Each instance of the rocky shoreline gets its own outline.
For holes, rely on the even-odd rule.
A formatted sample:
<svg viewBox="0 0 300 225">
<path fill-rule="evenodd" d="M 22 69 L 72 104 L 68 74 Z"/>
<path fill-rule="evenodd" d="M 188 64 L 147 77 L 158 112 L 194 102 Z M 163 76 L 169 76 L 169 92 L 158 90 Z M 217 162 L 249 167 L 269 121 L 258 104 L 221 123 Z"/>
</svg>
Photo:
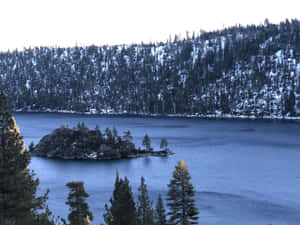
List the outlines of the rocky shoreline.
<svg viewBox="0 0 300 225">
<path fill-rule="evenodd" d="M 120 156 L 122 155 L 117 156 L 113 156 L 109 157 L 109 156 L 98 157 L 94 157 L 90 155 L 74 156 L 62 156 L 64 155 L 58 156 L 53 156 L 45 154 L 35 153 L 36 152 L 31 152 L 31 155 L 37 157 L 54 158 L 66 160 L 97 160 L 95 161 L 102 160 L 111 160 L 128 159 L 146 157 L 167 157 L 174 154 L 176 154 L 169 150 L 163 150 L 161 151 L 155 151 L 148 153 L 150 152 L 144 152 L 128 155 L 125 157 Z"/>
</svg>

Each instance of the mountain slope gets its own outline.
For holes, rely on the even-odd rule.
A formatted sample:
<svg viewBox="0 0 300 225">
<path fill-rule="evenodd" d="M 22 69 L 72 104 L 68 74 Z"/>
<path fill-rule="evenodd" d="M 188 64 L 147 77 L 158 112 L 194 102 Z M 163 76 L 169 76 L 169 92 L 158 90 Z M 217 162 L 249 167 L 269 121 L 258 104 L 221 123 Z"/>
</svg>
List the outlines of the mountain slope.
<svg viewBox="0 0 300 225">
<path fill-rule="evenodd" d="M 150 114 L 174 114 L 197 115 L 220 114 L 263 116 L 295 116 L 300 113 L 300 79 L 300 22 L 297 20 L 287 21 L 277 24 L 271 24 L 266 21 L 264 25 L 243 27 L 238 26 L 197 36 L 193 35 L 182 40 L 176 36 L 172 42 L 151 44 L 127 45 L 114 46 L 61 48 L 53 48 L 43 47 L 3 53 L 0 54 L 0 87 L 9 96 L 13 110 L 29 111 L 33 110 L 42 111 L 58 111 L 63 110 L 80 112 Z"/>
</svg>

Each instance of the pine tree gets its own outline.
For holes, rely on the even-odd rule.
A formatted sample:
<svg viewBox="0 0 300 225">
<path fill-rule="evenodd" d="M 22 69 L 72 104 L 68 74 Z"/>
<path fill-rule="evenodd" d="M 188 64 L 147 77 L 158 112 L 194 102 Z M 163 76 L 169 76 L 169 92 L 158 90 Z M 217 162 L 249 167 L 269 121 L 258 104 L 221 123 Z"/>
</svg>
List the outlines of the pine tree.
<svg viewBox="0 0 300 225">
<path fill-rule="evenodd" d="M 107 143 L 112 144 L 114 143 L 114 140 L 113 135 L 110 129 L 108 128 L 106 128 L 105 131 L 106 139 Z"/>
<path fill-rule="evenodd" d="M 165 149 L 166 150 L 168 146 L 168 143 L 166 138 L 162 138 L 161 140 L 160 147 L 161 149 Z"/>
<path fill-rule="evenodd" d="M 169 211 L 168 215 L 170 216 L 168 224 L 173 225 L 182 225 L 197 224 L 198 217 L 197 215 L 199 214 L 197 209 L 195 206 L 193 197 L 195 194 L 194 189 L 190 181 L 191 178 L 187 169 L 187 167 L 183 160 L 181 160 L 176 167 L 173 173 L 173 178 L 168 185 L 169 190 L 168 191 L 168 197 L 167 199 L 168 203 Z"/>
<path fill-rule="evenodd" d="M 158 200 L 156 205 L 155 212 L 155 224 L 158 225 L 167 225 L 166 212 L 164 207 L 163 200 L 160 194 L 159 195 Z"/>
<path fill-rule="evenodd" d="M 70 225 L 86 225 L 86 219 L 87 217 L 92 220 L 93 218 L 93 214 L 89 211 L 89 207 L 85 200 L 88 196 L 89 198 L 89 194 L 85 191 L 83 182 L 70 182 L 65 185 L 69 188 L 70 188 L 70 192 L 68 197 L 68 201 L 66 203 L 70 208 L 70 213 L 68 216 L 68 220 L 69 218 Z"/>
<path fill-rule="evenodd" d="M 295 112 L 295 100 L 296 98 L 294 92 L 290 92 L 288 96 L 286 97 L 285 106 L 285 110 L 286 112 L 284 113 L 288 113 L 291 115 L 289 116 L 294 116 Z"/>
<path fill-rule="evenodd" d="M 141 184 L 138 190 L 139 191 L 138 200 L 138 207 L 137 211 L 138 221 L 140 225 L 153 225 L 154 223 L 152 204 L 152 202 L 149 198 L 147 187 L 145 183 L 145 180 L 142 176 L 141 178 Z"/>
<path fill-rule="evenodd" d="M 128 130 L 129 131 L 125 131 L 123 137 L 124 141 L 128 142 L 128 143 L 132 142 L 133 137 L 132 136 L 130 131 Z"/>
<path fill-rule="evenodd" d="M 0 93 L 0 179 L 0 221 L 4 223 L 8 222 L 12 224 L 23 225 L 33 224 L 39 221 L 40 224 L 51 224 L 47 217 L 51 213 L 45 205 L 45 202 L 47 198 L 47 194 L 42 197 L 37 197 L 36 193 L 39 182 L 39 180 L 34 178 L 33 172 L 28 169 L 28 166 L 30 162 L 30 153 L 25 148 L 24 142 L 14 119 L 10 112 L 6 99 L 3 93 Z M 46 212 L 38 213 L 37 210 L 40 210 L 45 208 Z"/>
<path fill-rule="evenodd" d="M 113 133 L 113 138 L 116 140 L 118 137 L 118 132 L 116 128 L 114 127 L 113 126 L 112 135 Z"/>
<path fill-rule="evenodd" d="M 148 135 L 146 133 L 143 139 L 142 143 L 143 147 L 144 145 L 147 151 L 151 151 L 151 141 Z"/>
<path fill-rule="evenodd" d="M 111 206 L 105 205 L 106 212 L 103 216 L 105 221 L 107 225 L 137 225 L 137 220 L 135 203 L 132 194 L 131 187 L 129 186 L 129 182 L 126 176 L 124 180 L 119 178 L 119 174 L 117 170 L 117 175 L 115 183 L 115 187 L 113 192 L 113 196 L 110 200 L 110 202 Z"/>
<path fill-rule="evenodd" d="M 34 144 L 35 143 L 31 142 L 28 148 L 29 153 L 30 152 L 34 151 Z"/>
<path fill-rule="evenodd" d="M 123 150 L 130 151 L 134 150 L 135 148 L 135 146 L 132 141 L 133 139 L 133 138 L 130 131 L 128 130 L 129 131 L 125 131 L 123 136 L 120 142 L 122 142 L 123 147 L 122 145 Z"/>
</svg>

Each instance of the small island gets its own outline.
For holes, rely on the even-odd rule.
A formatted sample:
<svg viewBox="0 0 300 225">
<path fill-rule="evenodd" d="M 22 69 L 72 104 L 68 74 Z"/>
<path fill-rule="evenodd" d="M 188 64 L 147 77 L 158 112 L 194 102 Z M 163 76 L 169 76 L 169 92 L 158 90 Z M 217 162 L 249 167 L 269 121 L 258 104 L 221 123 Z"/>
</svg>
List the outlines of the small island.
<svg viewBox="0 0 300 225">
<path fill-rule="evenodd" d="M 107 160 L 153 156 L 165 157 L 174 153 L 169 150 L 167 139 L 162 138 L 160 146 L 161 150 L 155 152 L 151 146 L 151 141 L 147 133 L 144 137 L 142 144 L 145 148 L 136 148 L 134 143 L 132 141 L 133 138 L 129 130 L 124 132 L 123 136 L 119 136 L 116 128 L 110 129 L 108 128 L 102 133 L 98 125 L 93 131 L 87 128 L 84 123 L 79 123 L 77 127 L 71 128 L 64 126 L 56 129 L 51 133 L 43 137 L 35 147 L 32 142 L 29 147 L 29 150 L 33 156 L 37 156 L 51 158 L 57 158 L 69 160 Z"/>
</svg>

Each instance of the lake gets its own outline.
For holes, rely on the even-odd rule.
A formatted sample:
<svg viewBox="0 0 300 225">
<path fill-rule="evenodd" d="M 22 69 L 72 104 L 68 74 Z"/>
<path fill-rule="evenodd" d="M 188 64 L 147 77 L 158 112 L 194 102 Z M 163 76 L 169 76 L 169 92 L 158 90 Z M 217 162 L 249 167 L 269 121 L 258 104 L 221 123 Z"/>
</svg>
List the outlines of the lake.
<svg viewBox="0 0 300 225">
<path fill-rule="evenodd" d="M 65 203 L 67 199 L 68 191 L 65 184 L 70 181 L 84 181 L 86 190 L 90 195 L 88 202 L 94 216 L 93 225 L 103 222 L 104 205 L 109 203 L 109 199 L 112 194 L 115 178 L 116 170 L 119 169 L 121 177 L 128 176 L 133 192 L 136 197 L 141 175 L 145 178 L 151 197 L 155 204 L 159 193 L 166 197 L 168 184 L 175 166 L 179 160 L 184 160 L 188 167 L 196 193 L 195 199 L 200 212 L 199 223 L 209 225 L 299 225 L 300 217 L 300 123 L 291 121 L 233 120 L 217 120 L 170 118 L 116 117 L 45 113 L 14 113 L 16 120 L 27 147 L 32 140 L 36 144 L 42 137 L 61 125 L 76 126 L 78 122 L 84 122 L 89 128 L 93 128 L 98 124 L 103 131 L 106 127 L 116 127 L 121 133 L 129 129 L 132 133 L 136 145 L 141 146 L 143 136 L 147 133 L 151 139 L 152 146 L 157 150 L 162 136 L 168 139 L 170 149 L 176 154 L 164 159 L 155 157 L 107 161 L 68 161 L 33 157 L 30 166 L 35 172 L 40 181 L 40 192 L 44 193 L 47 188 L 51 190 L 48 204 L 55 215 L 67 218 L 69 208 Z"/>
</svg>

